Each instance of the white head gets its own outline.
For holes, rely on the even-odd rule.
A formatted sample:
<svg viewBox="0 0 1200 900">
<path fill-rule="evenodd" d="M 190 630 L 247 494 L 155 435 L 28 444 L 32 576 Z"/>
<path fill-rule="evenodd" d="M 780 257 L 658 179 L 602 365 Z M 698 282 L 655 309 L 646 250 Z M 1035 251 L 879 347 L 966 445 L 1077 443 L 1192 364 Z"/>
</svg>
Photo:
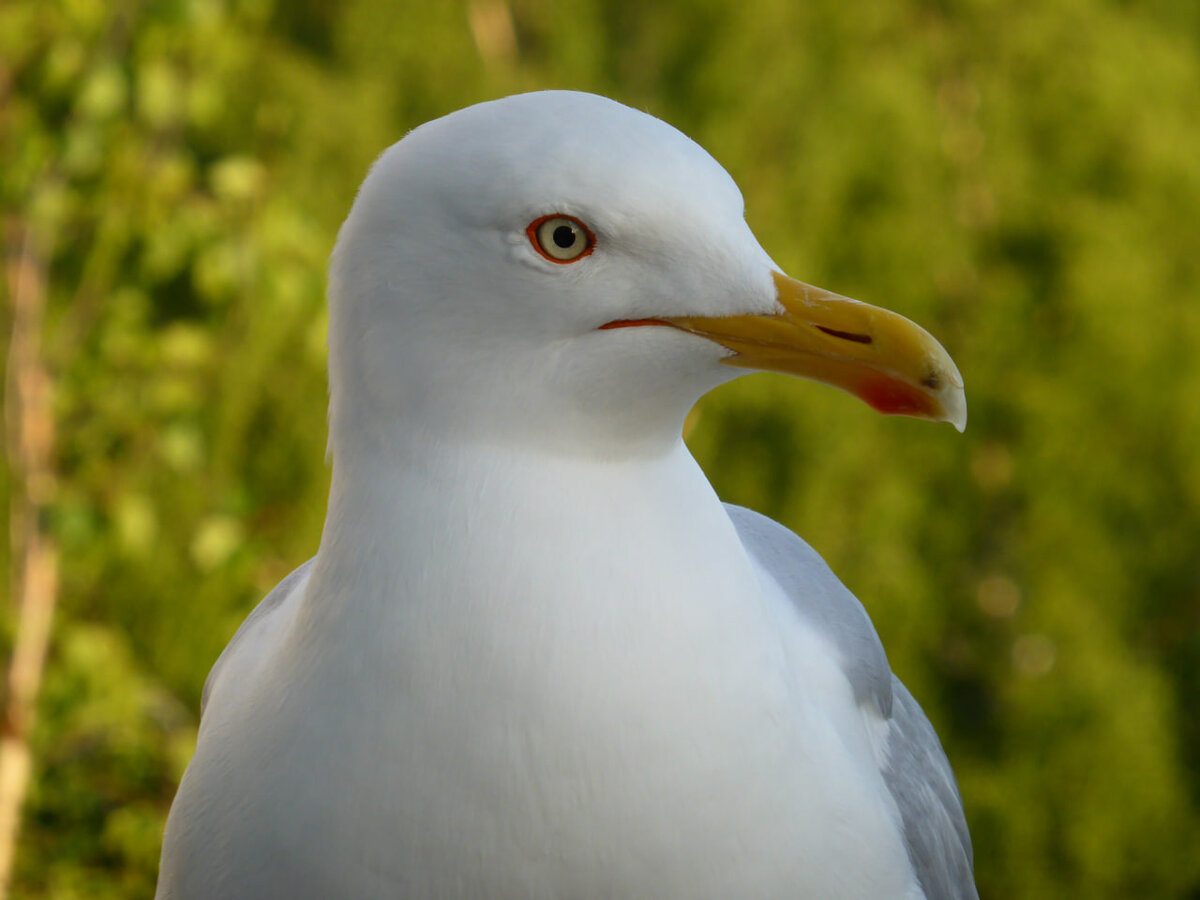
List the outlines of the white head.
<svg viewBox="0 0 1200 900">
<path fill-rule="evenodd" d="M 783 278 L 746 226 L 740 192 L 726 172 L 700 146 L 658 119 L 594 95 L 558 91 L 519 95 L 470 107 L 419 127 L 381 156 L 366 179 L 339 236 L 330 272 L 331 445 L 336 455 L 350 440 L 388 443 L 407 430 L 460 439 L 528 443 L 550 450 L 605 456 L 665 448 L 677 441 L 683 416 L 703 392 L 745 371 L 736 367 L 787 369 L 865 394 L 841 374 L 759 360 L 747 341 L 757 346 L 763 322 L 773 329 L 794 314 Z M 846 311 L 803 327 L 832 345 L 844 368 L 843 350 L 862 349 L 862 309 L 888 314 L 854 303 L 855 332 L 847 341 Z M 802 286 L 801 305 L 852 302 Z M 959 413 L 900 407 L 885 410 L 961 420 Z M 953 381 L 942 350 L 938 371 Z M 915 371 L 906 381 L 928 381 L 928 371 Z M 809 360 L 815 351 L 808 346 L 791 354 Z"/>
</svg>

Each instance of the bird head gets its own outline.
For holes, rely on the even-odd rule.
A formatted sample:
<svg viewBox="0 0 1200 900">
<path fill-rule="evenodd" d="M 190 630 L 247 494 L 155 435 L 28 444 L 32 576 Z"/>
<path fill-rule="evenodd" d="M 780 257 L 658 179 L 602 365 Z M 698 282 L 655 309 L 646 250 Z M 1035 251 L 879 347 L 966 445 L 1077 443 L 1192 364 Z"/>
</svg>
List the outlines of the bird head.
<svg viewBox="0 0 1200 900">
<path fill-rule="evenodd" d="M 741 193 L 726 171 L 696 143 L 657 118 L 594 95 L 555 91 L 519 95 L 466 108 L 417 128 L 378 158 L 337 238 L 330 274 L 330 365 L 332 441 L 348 431 L 387 437 L 398 427 L 479 440 L 529 442 L 573 452 L 625 453 L 672 445 L 688 409 L 706 390 L 750 370 L 779 371 L 816 380 L 849 391 L 881 411 L 966 425 L 962 377 L 937 340 L 902 316 L 795 281 L 781 273 L 747 227 Z"/>
</svg>

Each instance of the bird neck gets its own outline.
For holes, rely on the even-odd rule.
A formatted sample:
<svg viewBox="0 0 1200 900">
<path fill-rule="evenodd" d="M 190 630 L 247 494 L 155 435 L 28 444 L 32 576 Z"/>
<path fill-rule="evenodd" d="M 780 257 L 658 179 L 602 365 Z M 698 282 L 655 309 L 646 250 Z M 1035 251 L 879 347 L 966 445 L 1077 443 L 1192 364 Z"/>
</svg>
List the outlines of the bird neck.
<svg viewBox="0 0 1200 900">
<path fill-rule="evenodd" d="M 680 596 L 699 590 L 716 590 L 740 576 L 752 578 L 744 551 L 720 502 L 680 439 L 665 454 L 598 459 L 531 454 L 515 448 L 412 440 L 402 453 L 335 456 L 328 516 L 310 591 L 315 624 L 332 618 L 379 622 L 417 610 L 470 617 L 522 614 L 513 611 L 539 604 L 640 603 L 650 594 Z M 646 572 L 671 572 L 678 583 L 646 582 Z M 367 607 L 375 613 L 344 616 L 347 610 Z M 532 621 L 546 610 L 528 610 Z"/>
</svg>

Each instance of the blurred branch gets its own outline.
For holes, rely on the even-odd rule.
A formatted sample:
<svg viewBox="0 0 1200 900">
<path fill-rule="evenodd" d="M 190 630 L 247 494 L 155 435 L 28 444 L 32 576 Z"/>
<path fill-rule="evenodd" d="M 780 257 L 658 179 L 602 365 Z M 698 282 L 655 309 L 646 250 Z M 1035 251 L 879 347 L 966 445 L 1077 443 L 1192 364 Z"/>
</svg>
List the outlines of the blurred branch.
<svg viewBox="0 0 1200 900">
<path fill-rule="evenodd" d="M 510 8 L 506 0 L 471 0 L 468 9 L 468 23 L 478 52 L 485 65 L 491 68 L 505 70 L 510 69 L 516 61 L 518 52 L 516 34 Z"/>
<path fill-rule="evenodd" d="M 31 764 L 29 738 L 49 638 L 57 592 L 57 559 L 54 545 L 43 524 L 44 514 L 55 486 L 50 459 L 54 432 L 49 377 L 42 359 L 40 341 L 45 299 L 45 267 L 28 228 L 19 222 L 6 223 L 5 273 L 11 306 L 11 334 L 5 385 L 7 453 L 12 478 L 10 535 L 13 563 L 12 594 L 17 620 L 0 723 L 0 897 L 7 896 Z"/>
</svg>

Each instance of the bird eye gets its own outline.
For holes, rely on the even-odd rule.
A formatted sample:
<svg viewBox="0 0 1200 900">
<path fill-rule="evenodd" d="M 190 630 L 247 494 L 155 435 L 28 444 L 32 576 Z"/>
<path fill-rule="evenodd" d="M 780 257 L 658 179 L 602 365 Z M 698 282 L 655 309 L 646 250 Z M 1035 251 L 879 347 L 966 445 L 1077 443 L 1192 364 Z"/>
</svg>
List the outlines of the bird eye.
<svg viewBox="0 0 1200 900">
<path fill-rule="evenodd" d="M 573 262 L 589 254 L 594 248 L 595 238 L 592 232 L 579 220 L 571 216 L 559 215 L 549 215 L 537 219 L 528 226 L 527 233 L 533 246 L 546 258 L 556 263 L 568 263 Z"/>
</svg>

